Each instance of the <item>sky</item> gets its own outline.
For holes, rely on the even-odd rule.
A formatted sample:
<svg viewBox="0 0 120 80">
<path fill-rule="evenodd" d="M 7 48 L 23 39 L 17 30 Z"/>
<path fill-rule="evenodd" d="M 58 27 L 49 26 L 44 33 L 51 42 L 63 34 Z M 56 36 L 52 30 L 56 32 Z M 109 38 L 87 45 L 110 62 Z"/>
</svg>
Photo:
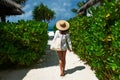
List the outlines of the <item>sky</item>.
<svg viewBox="0 0 120 80">
<path fill-rule="evenodd" d="M 85 0 L 27 0 L 26 4 L 25 5 L 22 9 L 25 13 L 21 15 L 15 16 L 13 16 L 7 17 L 7 21 L 8 20 L 11 22 L 17 22 L 19 20 L 32 20 L 32 11 L 33 11 L 35 6 L 40 5 L 40 3 L 42 3 L 47 6 L 47 7 L 55 12 L 55 18 L 49 22 L 51 23 L 47 24 L 49 25 L 49 28 L 51 28 L 55 25 L 56 21 L 60 20 L 61 19 L 67 20 L 73 17 L 75 17 L 75 13 L 72 12 L 71 9 L 76 8 L 78 8 L 77 5 L 78 2 L 83 1 L 87 1 Z"/>
</svg>

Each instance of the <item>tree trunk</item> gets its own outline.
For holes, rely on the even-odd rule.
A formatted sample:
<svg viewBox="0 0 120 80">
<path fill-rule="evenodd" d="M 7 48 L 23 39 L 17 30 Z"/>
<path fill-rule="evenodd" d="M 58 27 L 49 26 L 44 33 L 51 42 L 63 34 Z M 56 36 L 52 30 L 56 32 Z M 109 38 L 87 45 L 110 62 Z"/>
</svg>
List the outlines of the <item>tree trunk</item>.
<svg viewBox="0 0 120 80">
<path fill-rule="evenodd" d="M 1 22 L 6 22 L 6 18 L 4 14 L 2 17 L 1 15 Z"/>
<path fill-rule="evenodd" d="M 81 8 L 77 11 L 79 15 L 80 14 L 85 15 L 85 13 L 84 12 L 90 7 L 99 2 L 100 2 L 101 6 L 104 2 L 104 0 L 88 0 L 88 1 L 85 5 L 81 6 Z M 109 2 L 112 0 L 107 0 Z"/>
</svg>

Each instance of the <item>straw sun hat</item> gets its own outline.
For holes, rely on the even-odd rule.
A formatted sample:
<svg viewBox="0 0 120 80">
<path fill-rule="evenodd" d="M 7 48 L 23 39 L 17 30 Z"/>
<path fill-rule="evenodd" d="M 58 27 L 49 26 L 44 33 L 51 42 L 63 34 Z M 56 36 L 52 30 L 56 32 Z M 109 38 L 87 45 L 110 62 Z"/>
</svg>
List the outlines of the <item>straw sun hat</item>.
<svg viewBox="0 0 120 80">
<path fill-rule="evenodd" d="M 69 28 L 69 23 L 67 21 L 63 20 L 59 20 L 58 22 L 57 20 L 56 27 L 57 29 L 63 31 L 70 29 Z"/>
</svg>

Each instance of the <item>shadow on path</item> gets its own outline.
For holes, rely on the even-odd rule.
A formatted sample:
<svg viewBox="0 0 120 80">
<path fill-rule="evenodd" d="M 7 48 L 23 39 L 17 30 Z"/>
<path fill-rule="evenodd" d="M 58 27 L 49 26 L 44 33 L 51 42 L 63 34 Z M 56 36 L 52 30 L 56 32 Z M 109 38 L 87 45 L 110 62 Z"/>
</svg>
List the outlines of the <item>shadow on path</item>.
<svg viewBox="0 0 120 80">
<path fill-rule="evenodd" d="M 47 67 L 56 66 L 58 65 L 58 58 L 56 52 L 49 49 L 50 46 L 48 45 L 47 44 L 46 53 L 38 62 L 31 66 L 26 68 L 13 69 L 1 70 L 0 71 L 0 80 L 23 80 L 26 75 L 33 69 L 38 69 Z"/>
<path fill-rule="evenodd" d="M 46 53 L 43 57 L 43 58 L 38 61 L 37 64 L 36 64 L 31 67 L 36 68 L 41 68 L 53 66 L 57 66 L 58 64 L 58 57 L 56 52 L 51 50 L 50 49 L 50 45 L 48 45 L 46 51 Z"/>
<path fill-rule="evenodd" d="M 68 69 L 64 72 L 67 74 L 71 74 L 79 70 L 81 70 L 85 69 L 85 66 L 77 66 L 77 67 L 70 69 Z"/>
</svg>

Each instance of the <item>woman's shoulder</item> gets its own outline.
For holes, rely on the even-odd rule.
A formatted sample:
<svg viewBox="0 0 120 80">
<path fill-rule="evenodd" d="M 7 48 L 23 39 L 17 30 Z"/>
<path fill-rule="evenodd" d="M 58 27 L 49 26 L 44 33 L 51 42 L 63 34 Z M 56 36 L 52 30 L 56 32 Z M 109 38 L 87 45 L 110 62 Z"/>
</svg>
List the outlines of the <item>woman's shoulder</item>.
<svg viewBox="0 0 120 80">
<path fill-rule="evenodd" d="M 56 30 L 56 33 L 59 33 L 59 30 Z"/>
<path fill-rule="evenodd" d="M 56 32 L 59 32 L 59 30 L 56 30 Z"/>
<path fill-rule="evenodd" d="M 56 36 L 59 35 L 59 30 L 56 30 L 55 33 Z"/>
</svg>

